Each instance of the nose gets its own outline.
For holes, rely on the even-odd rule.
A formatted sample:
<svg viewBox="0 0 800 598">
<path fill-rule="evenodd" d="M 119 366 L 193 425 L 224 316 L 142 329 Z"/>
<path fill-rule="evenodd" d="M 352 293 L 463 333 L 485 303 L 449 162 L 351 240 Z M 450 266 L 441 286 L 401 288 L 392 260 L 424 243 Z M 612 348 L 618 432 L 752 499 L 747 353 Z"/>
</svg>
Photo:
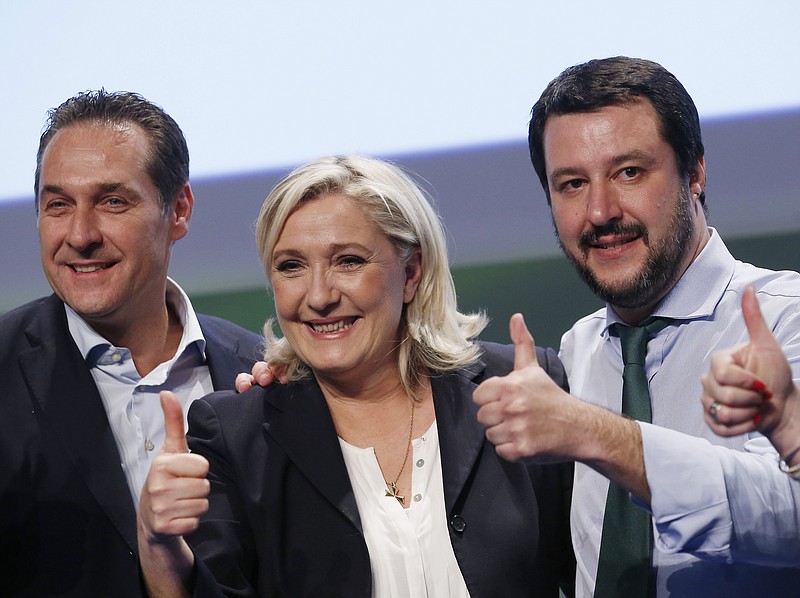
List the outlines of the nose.
<svg viewBox="0 0 800 598">
<path fill-rule="evenodd" d="M 77 251 L 84 252 L 102 242 L 102 234 L 96 220 L 97 216 L 91 208 L 84 208 L 82 207 L 75 210 L 70 218 L 69 229 L 67 232 L 66 242 Z"/>
<path fill-rule="evenodd" d="M 590 186 L 589 191 L 587 210 L 587 217 L 591 224 L 598 227 L 603 226 L 613 221 L 622 219 L 623 215 L 618 195 L 612 184 L 595 183 Z"/>
<path fill-rule="evenodd" d="M 309 285 L 307 290 L 306 301 L 309 307 L 318 313 L 324 313 L 339 302 L 341 298 L 341 294 L 336 284 L 335 275 L 322 268 L 312 268 Z"/>
</svg>

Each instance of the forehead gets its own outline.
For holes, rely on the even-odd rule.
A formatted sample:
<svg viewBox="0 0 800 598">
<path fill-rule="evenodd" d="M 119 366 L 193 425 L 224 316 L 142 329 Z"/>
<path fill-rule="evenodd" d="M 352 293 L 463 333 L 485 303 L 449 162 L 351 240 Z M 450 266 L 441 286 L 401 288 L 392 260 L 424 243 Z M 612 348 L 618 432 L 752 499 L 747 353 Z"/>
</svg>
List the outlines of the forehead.
<svg viewBox="0 0 800 598">
<path fill-rule="evenodd" d="M 131 123 L 105 123 L 87 122 L 67 126 L 56 133 L 46 147 L 42 157 L 42 172 L 44 176 L 55 171 L 62 174 L 77 171 L 85 173 L 95 170 L 102 172 L 111 169 L 124 169 L 144 172 L 150 146 L 146 133 L 139 127 Z"/>
<path fill-rule="evenodd" d="M 277 239 L 276 249 L 288 244 L 317 245 L 356 243 L 375 244 L 384 241 L 389 243 L 389 239 L 381 231 L 363 207 L 355 200 L 341 193 L 327 193 L 300 203 L 289 215 Z"/>
<path fill-rule="evenodd" d="M 612 105 L 594 111 L 554 115 L 548 119 L 544 129 L 543 144 L 544 154 L 548 172 L 560 168 L 612 159 L 617 156 L 635 152 L 655 152 L 670 148 L 661 137 L 659 117 L 650 101 L 643 99 L 621 105 Z"/>
</svg>

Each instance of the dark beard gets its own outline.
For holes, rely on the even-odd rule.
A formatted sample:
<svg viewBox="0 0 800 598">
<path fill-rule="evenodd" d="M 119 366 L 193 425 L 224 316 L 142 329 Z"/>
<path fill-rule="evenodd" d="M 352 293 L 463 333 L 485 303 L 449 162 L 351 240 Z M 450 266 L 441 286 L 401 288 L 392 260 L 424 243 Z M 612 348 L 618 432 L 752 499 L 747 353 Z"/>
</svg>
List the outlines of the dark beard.
<svg viewBox="0 0 800 598">
<path fill-rule="evenodd" d="M 687 252 L 692 250 L 688 241 L 694 236 L 695 223 L 692 217 L 692 204 L 688 185 L 682 185 L 675 210 L 665 238 L 656 245 L 651 246 L 648 231 L 640 224 L 623 225 L 615 222 L 603 227 L 597 227 L 581 236 L 579 243 L 583 256 L 582 261 L 566 250 L 556 232 L 560 247 L 583 280 L 596 295 L 613 306 L 628 309 L 638 309 L 655 303 L 665 296 L 682 274 L 681 267 Z M 648 251 L 644 266 L 627 280 L 610 285 L 599 281 L 586 264 L 590 244 L 600 235 L 633 233 L 641 236 Z"/>
</svg>

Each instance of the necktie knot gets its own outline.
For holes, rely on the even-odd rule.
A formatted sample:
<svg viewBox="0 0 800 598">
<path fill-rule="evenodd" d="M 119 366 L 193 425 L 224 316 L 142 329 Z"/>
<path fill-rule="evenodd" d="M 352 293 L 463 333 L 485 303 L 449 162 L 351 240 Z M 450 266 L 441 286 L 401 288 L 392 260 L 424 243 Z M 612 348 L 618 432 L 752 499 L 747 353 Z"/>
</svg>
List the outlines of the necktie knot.
<svg viewBox="0 0 800 598">
<path fill-rule="evenodd" d="M 655 318 L 650 318 L 641 325 L 637 326 L 627 326 L 620 324 L 614 325 L 620 337 L 624 365 L 635 364 L 644 367 L 647 350 L 647 344 L 650 338 L 654 336 L 669 324 L 672 320 L 668 318 L 657 317 Z"/>
</svg>

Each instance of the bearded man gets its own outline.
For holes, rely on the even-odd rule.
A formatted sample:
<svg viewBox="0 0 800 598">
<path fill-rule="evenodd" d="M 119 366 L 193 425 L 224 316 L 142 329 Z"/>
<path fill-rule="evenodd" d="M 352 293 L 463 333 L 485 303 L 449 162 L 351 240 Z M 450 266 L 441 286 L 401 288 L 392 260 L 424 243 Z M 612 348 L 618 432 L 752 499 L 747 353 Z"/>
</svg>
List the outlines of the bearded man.
<svg viewBox="0 0 800 598">
<path fill-rule="evenodd" d="M 481 407 L 478 416 L 499 454 L 511 460 L 576 461 L 571 518 L 573 545 L 577 558 L 577 596 L 793 596 L 800 585 L 800 485 L 792 481 L 766 439 L 756 433 L 720 438 L 704 422 L 701 381 L 714 351 L 746 342 L 748 333 L 740 313 L 742 293 L 753 285 L 765 318 L 789 360 L 796 381 L 800 375 L 800 275 L 794 272 L 774 272 L 735 260 L 716 231 L 706 223 L 706 166 L 697 108 L 680 82 L 661 65 L 645 60 L 617 56 L 570 67 L 549 84 L 533 108 L 529 131 L 529 147 L 533 165 L 545 190 L 560 246 L 586 282 L 607 306 L 579 320 L 563 337 L 559 354 L 568 374 L 571 396 L 553 384 L 536 363 L 533 340 L 519 314 L 511 318 L 511 335 L 516 347 L 515 372 L 483 382 L 473 397 Z M 708 416 L 722 420 L 727 416 L 719 403 L 710 404 Z"/>
</svg>

